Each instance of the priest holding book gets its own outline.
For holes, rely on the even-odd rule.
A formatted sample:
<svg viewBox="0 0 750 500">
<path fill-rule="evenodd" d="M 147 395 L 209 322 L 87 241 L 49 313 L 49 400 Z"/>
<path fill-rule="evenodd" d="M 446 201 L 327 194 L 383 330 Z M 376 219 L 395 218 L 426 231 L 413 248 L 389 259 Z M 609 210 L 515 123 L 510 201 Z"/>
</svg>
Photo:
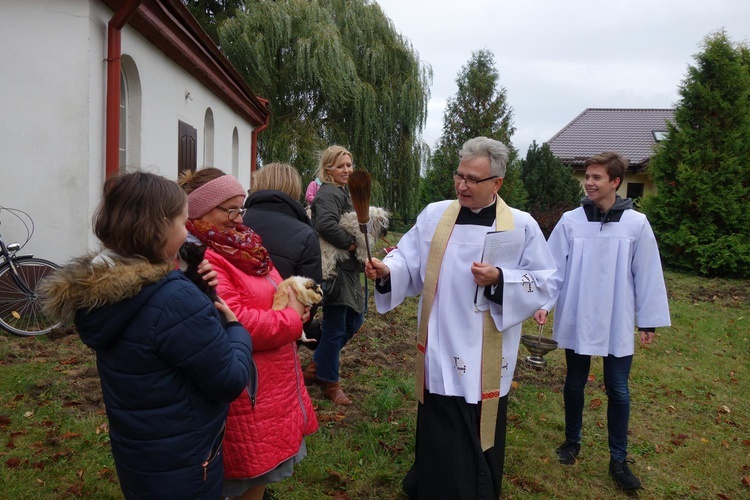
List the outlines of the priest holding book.
<svg viewBox="0 0 750 500">
<path fill-rule="evenodd" d="M 419 400 L 414 463 L 403 482 L 404 491 L 411 498 L 500 498 L 504 459 L 507 404 L 521 336 L 521 324 L 551 298 L 547 281 L 556 268 L 539 225 L 529 214 L 509 207 L 497 194 L 503 183 L 509 151 L 501 142 L 483 136 L 466 141 L 459 153 L 460 162 L 453 176 L 457 198 L 428 205 L 418 217 L 416 223 L 382 261 L 373 258 L 365 267 L 368 278 L 376 280 L 376 307 L 382 313 L 395 308 L 407 297 L 421 294 L 416 359 L 416 396 Z M 486 248 L 496 247 L 488 233 L 513 232 L 511 239 L 499 238 L 504 251 L 485 252 Z M 519 248 L 508 246 L 509 242 L 520 241 Z"/>
</svg>

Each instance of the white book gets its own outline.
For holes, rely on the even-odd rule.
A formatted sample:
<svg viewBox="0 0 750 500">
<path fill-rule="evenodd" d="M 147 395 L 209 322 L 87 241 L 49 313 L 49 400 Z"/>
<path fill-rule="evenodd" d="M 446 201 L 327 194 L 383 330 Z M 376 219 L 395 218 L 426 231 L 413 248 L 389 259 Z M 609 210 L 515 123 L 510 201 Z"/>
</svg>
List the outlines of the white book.
<svg viewBox="0 0 750 500">
<path fill-rule="evenodd" d="M 520 263 L 522 253 L 525 240 L 525 230 L 520 229 L 509 231 L 494 231 L 486 233 L 481 262 L 491 264 L 495 267 L 503 268 L 504 267 L 516 269 Z M 485 286 L 477 286 L 475 294 L 475 311 L 484 311 L 489 309 L 489 301 L 484 295 Z"/>
</svg>

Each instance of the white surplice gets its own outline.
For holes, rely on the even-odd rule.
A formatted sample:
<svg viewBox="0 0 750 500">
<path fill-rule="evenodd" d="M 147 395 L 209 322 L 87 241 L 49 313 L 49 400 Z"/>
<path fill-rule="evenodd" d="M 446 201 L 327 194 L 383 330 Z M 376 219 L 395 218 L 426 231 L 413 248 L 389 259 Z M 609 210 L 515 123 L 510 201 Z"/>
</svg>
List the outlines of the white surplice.
<svg viewBox="0 0 750 500">
<path fill-rule="evenodd" d="M 444 254 L 429 322 L 425 362 L 425 388 L 433 394 L 464 397 L 467 403 L 476 403 L 481 400 L 481 368 L 484 313 L 475 309 L 474 302 L 476 287 L 470 269 L 473 262 L 480 262 L 486 233 L 494 231 L 494 226 L 455 224 Z M 546 281 L 554 272 L 554 263 L 541 230 L 535 220 L 527 213 L 511 208 L 515 230 L 525 230 L 525 241 L 519 264 L 516 268 L 501 267 L 503 276 L 503 306 L 490 302 L 490 310 L 497 329 L 503 332 L 503 357 L 500 396 L 508 395 L 518 354 L 522 323 L 551 298 Z M 407 297 L 419 295 L 422 291 L 430 245 L 437 225 L 451 201 L 432 203 L 419 215 L 415 224 L 399 241 L 396 249 L 383 258 L 390 271 L 390 293 L 374 295 L 377 310 L 382 313 L 395 308 Z"/>
<path fill-rule="evenodd" d="M 553 336 L 560 348 L 573 349 L 577 354 L 622 357 L 634 354 L 634 335 L 636 320 L 639 327 L 657 327 L 670 326 L 668 302 L 657 244 L 652 230 L 645 215 L 630 209 L 624 211 L 619 221 L 605 223 L 588 221 L 584 209 L 580 207 L 564 214 L 553 231 L 548 242 L 558 268 L 551 280 L 553 287 L 553 299 L 543 307 L 548 311 L 555 305 Z"/>
</svg>

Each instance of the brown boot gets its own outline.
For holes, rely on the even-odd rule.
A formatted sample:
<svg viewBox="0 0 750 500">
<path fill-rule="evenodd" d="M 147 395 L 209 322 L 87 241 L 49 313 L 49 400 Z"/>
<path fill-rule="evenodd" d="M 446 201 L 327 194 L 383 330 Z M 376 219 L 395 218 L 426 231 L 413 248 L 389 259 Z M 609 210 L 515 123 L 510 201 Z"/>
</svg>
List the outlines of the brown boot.
<svg viewBox="0 0 750 500">
<path fill-rule="evenodd" d="M 326 382 L 325 389 L 325 394 L 327 398 L 331 400 L 334 404 L 343 405 L 351 405 L 352 401 L 345 395 L 339 382 Z"/>
<path fill-rule="evenodd" d="M 318 381 L 316 377 L 316 373 L 317 367 L 316 363 L 312 360 L 303 371 L 303 377 L 305 385 L 309 386 Z"/>
</svg>

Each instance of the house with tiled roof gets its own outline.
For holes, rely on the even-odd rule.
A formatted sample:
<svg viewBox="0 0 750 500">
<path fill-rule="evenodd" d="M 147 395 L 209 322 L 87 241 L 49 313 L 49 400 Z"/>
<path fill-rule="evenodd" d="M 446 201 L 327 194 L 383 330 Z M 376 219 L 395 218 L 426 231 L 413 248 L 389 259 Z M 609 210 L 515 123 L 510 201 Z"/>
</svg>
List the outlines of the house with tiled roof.
<svg viewBox="0 0 750 500">
<path fill-rule="evenodd" d="M 175 180 L 181 170 L 215 166 L 235 176 L 248 188 L 254 166 L 257 134 L 268 125 L 270 114 L 265 100 L 256 96 L 180 0 L 26 0 L 0 2 L 0 44 L 3 48 L 0 105 L 4 117 L 0 122 L 0 205 L 26 211 L 35 222 L 35 232 L 24 252 L 62 263 L 99 246 L 91 230 L 91 217 L 101 198 L 104 179 L 123 169 L 143 169 Z M 25 227 L 0 209 L 3 239 L 23 242 Z"/>
<path fill-rule="evenodd" d="M 629 109 L 587 108 L 548 141 L 551 152 L 565 164 L 571 166 L 575 175 L 583 186 L 584 178 L 583 162 L 588 158 L 605 151 L 615 151 L 629 159 L 629 168 L 618 191 L 621 197 L 639 198 L 645 194 L 655 192 L 655 187 L 647 171 L 648 163 L 653 155 L 656 144 L 666 136 L 668 122 L 674 121 L 674 109 Z"/>
</svg>

